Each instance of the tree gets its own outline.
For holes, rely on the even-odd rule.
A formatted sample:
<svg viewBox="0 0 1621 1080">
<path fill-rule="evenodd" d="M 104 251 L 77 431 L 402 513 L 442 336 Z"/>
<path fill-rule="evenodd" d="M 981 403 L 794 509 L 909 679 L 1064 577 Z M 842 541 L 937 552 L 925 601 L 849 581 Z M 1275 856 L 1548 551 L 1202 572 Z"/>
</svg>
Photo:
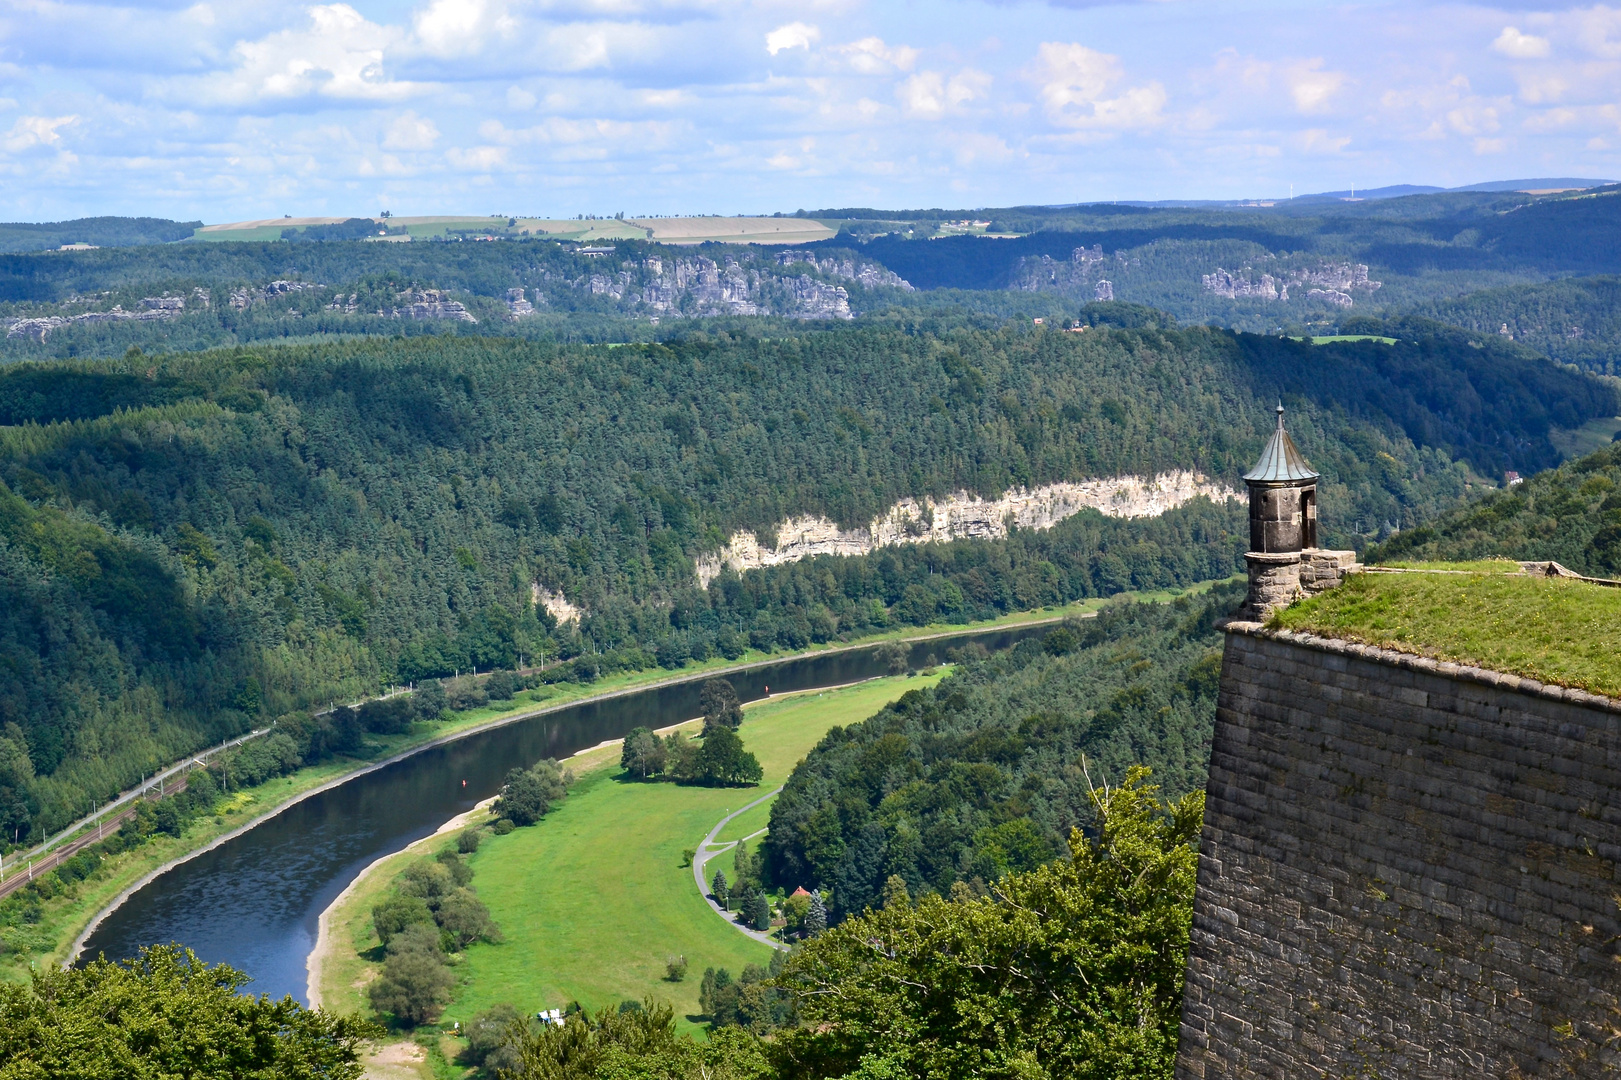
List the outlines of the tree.
<svg viewBox="0 0 1621 1080">
<path fill-rule="evenodd" d="M 752 929 L 762 932 L 770 931 L 772 914 L 770 901 L 763 891 L 756 890 L 750 892 L 745 899 L 742 908 L 742 916 L 745 923 Z"/>
<path fill-rule="evenodd" d="M 512 1070 L 519 1066 L 521 1059 L 515 1044 L 519 1036 L 514 1032 L 523 1030 L 524 1016 L 514 1005 L 503 1003 L 493 1006 L 464 1025 L 464 1033 L 468 1044 L 458 1059 L 459 1063 L 484 1068 L 489 1074 L 496 1074 L 501 1070 Z"/>
<path fill-rule="evenodd" d="M 811 894 L 810 903 L 804 917 L 801 932 L 804 938 L 814 938 L 826 930 L 827 926 L 827 910 L 819 891 Z"/>
<path fill-rule="evenodd" d="M 666 759 L 665 774 L 676 781 L 689 782 L 698 779 L 697 760 L 699 748 L 694 741 L 678 730 L 665 738 Z"/>
<path fill-rule="evenodd" d="M 381 975 L 369 986 L 368 995 L 372 1005 L 378 1012 L 392 1014 L 403 1024 L 411 1026 L 432 1021 L 449 1000 L 454 984 L 454 975 L 445 963 L 437 929 L 431 925 L 413 924 L 395 935 L 387 947 L 387 955 Z"/>
<path fill-rule="evenodd" d="M 239 993 L 250 977 L 222 964 L 209 967 L 179 945 L 144 948 L 136 958 L 115 963 L 100 958 L 78 969 L 62 970 L 52 965 L 33 971 L 28 985 L 0 983 L 0 1072 L 9 1077 L 133 1077 L 184 1076 L 198 1080 L 233 1080 L 242 1076 L 271 1080 L 356 1080 L 364 1074 L 360 1059 L 366 1041 L 382 1032 L 370 1022 L 304 1008 L 288 996 L 278 1001 Z"/>
<path fill-rule="evenodd" d="M 729 727 L 717 726 L 709 730 L 693 761 L 693 780 L 712 785 L 745 785 L 758 783 L 763 773 L 756 757 L 744 749 L 741 739 Z"/>
<path fill-rule="evenodd" d="M 499 943 L 501 935 L 486 906 L 467 888 L 458 888 L 443 898 L 435 914 L 435 919 L 441 929 L 449 934 L 455 947 L 461 949 L 480 939 Z"/>
<path fill-rule="evenodd" d="M 909 906 L 912 901 L 905 880 L 898 875 L 892 875 L 886 880 L 883 891 L 882 904 L 884 908 Z"/>
<path fill-rule="evenodd" d="M 730 894 L 726 877 L 723 871 L 717 871 L 713 879 L 712 894 L 722 909 L 729 909 Z"/>
<path fill-rule="evenodd" d="M 437 680 L 427 680 L 417 685 L 413 695 L 413 701 L 420 718 L 424 720 L 437 721 L 448 707 L 447 695 L 441 683 Z"/>
<path fill-rule="evenodd" d="M 374 929 L 383 946 L 387 946 L 393 938 L 407 927 L 416 924 L 431 924 L 435 923 L 434 914 L 422 897 L 393 895 L 375 905 L 372 910 Z"/>
<path fill-rule="evenodd" d="M 667 744 L 648 728 L 638 727 L 628 733 L 624 741 L 620 767 L 645 779 L 664 771 L 669 755 Z"/>
<path fill-rule="evenodd" d="M 704 718 L 704 731 L 705 735 L 718 726 L 725 726 L 735 731 L 741 725 L 743 717 L 741 706 L 734 687 L 729 681 L 723 678 L 705 680 L 700 689 L 699 706 Z"/>
<path fill-rule="evenodd" d="M 457 846 L 457 852 L 464 854 L 472 854 L 478 850 L 481 840 L 481 832 L 476 828 L 472 828 L 463 831 L 458 837 Z"/>
<path fill-rule="evenodd" d="M 532 825 L 548 812 L 552 803 L 566 796 L 567 785 L 572 782 L 572 775 L 559 767 L 556 761 L 547 759 L 528 770 L 514 769 L 509 775 L 494 808 L 498 814 L 521 826 Z"/>
<path fill-rule="evenodd" d="M 1076 828 L 1070 836 L 1071 858 L 1003 878 L 988 898 L 964 889 L 951 901 L 931 892 L 914 905 L 897 904 L 854 917 L 808 941 L 790 957 L 780 983 L 797 999 L 803 1026 L 779 1036 L 789 1070 L 815 1076 L 843 1076 L 869 1055 L 894 1055 L 906 1075 L 1019 1075 L 1026 1062 L 1039 1061 L 1048 1074 L 1099 1080 L 1120 1076 L 1168 1076 L 1175 1055 L 1197 862 L 1194 846 L 1202 818 L 1202 793 L 1162 804 L 1142 768 L 1132 768 L 1120 786 L 1094 795 L 1099 831 L 1094 840 Z"/>
<path fill-rule="evenodd" d="M 489 700 L 500 701 L 510 700 L 521 687 L 517 678 L 513 672 L 504 670 L 499 670 L 492 673 L 485 683 L 485 690 Z"/>
</svg>

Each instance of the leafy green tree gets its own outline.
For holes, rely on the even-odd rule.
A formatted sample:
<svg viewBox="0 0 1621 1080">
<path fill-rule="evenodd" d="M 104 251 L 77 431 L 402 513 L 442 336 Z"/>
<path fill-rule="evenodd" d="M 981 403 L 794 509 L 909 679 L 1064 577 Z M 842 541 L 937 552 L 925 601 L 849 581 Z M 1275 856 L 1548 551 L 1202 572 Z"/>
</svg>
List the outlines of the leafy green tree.
<svg viewBox="0 0 1621 1080">
<path fill-rule="evenodd" d="M 462 1027 L 468 1044 L 458 1058 L 458 1063 L 483 1068 L 488 1075 L 498 1075 L 501 1070 L 515 1070 L 521 1065 L 521 1059 L 516 1044 L 526 1025 L 524 1015 L 513 1005 L 502 1002 L 477 1015 Z"/>
<path fill-rule="evenodd" d="M 664 771 L 668 760 L 669 752 L 665 742 L 649 729 L 642 727 L 636 727 L 624 739 L 620 767 L 646 780 Z"/>
<path fill-rule="evenodd" d="M 439 720 L 448 707 L 448 700 L 442 684 L 437 680 L 430 679 L 418 684 L 413 694 L 413 700 L 420 718 L 424 720 L 435 721 Z"/>
<path fill-rule="evenodd" d="M 756 757 L 744 749 L 741 739 L 729 727 L 717 726 L 709 730 L 693 760 L 693 779 L 698 782 L 713 785 L 749 785 L 758 783 L 763 775 L 763 771 Z"/>
<path fill-rule="evenodd" d="M 485 682 L 485 690 L 489 699 L 493 701 L 507 701 L 512 699 L 520 687 L 517 679 L 513 672 L 504 670 L 499 670 L 492 673 Z"/>
<path fill-rule="evenodd" d="M 699 706 L 704 719 L 704 731 L 706 735 L 718 726 L 725 726 L 735 731 L 742 724 L 743 716 L 740 702 L 732 684 L 724 678 L 715 678 L 704 681 L 700 690 Z"/>
<path fill-rule="evenodd" d="M 416 924 L 430 925 L 435 922 L 434 913 L 423 898 L 416 896 L 391 895 L 373 906 L 372 913 L 374 929 L 380 941 L 387 946 L 394 937 L 407 927 Z"/>
<path fill-rule="evenodd" d="M 458 837 L 457 844 L 457 851 L 462 854 L 469 854 L 476 853 L 480 845 L 482 834 L 478 828 L 472 828 L 463 831 Z"/>
<path fill-rule="evenodd" d="M 882 907 L 887 910 L 892 907 L 900 907 L 911 906 L 911 897 L 904 878 L 897 875 L 891 875 L 885 882 L 882 898 Z"/>
<path fill-rule="evenodd" d="M 780 982 L 797 1000 L 802 1025 L 779 1036 L 789 1071 L 814 1076 L 841 1076 L 860 1067 L 864 1058 L 888 1056 L 909 1075 L 1017 1077 L 1038 1061 L 1047 1074 L 1077 1077 L 1168 1076 L 1174 1061 L 1197 861 L 1194 847 L 1202 817 L 1202 793 L 1161 803 L 1143 768 L 1133 768 L 1120 785 L 1094 794 L 1099 831 L 1095 839 L 1075 829 L 1069 859 L 1001 879 L 991 897 L 947 900 L 931 892 L 914 905 L 895 904 L 848 920 L 807 942 L 790 957 Z"/>
<path fill-rule="evenodd" d="M 127 1077 L 140 1079 L 183 1076 L 203 1080 L 251 1077 L 266 1080 L 356 1080 L 364 1074 L 360 1059 L 366 1041 L 381 1031 L 363 1020 L 303 1008 L 289 996 L 279 1001 L 238 993 L 250 978 L 224 965 L 207 966 L 181 946 L 144 948 L 136 959 L 114 963 L 99 958 L 82 968 L 62 970 L 52 965 L 32 973 L 29 985 L 0 983 L 0 1073 L 8 1077 Z"/>
<path fill-rule="evenodd" d="M 458 888 L 443 898 L 434 914 L 435 921 L 444 932 L 449 935 L 455 948 L 462 949 L 478 940 L 497 942 L 502 940 L 501 934 L 487 907 L 467 888 Z"/>
<path fill-rule="evenodd" d="M 727 879 L 723 871 L 717 870 L 713 880 L 712 889 L 712 894 L 722 909 L 729 909 L 730 893 Z"/>
<path fill-rule="evenodd" d="M 702 1044 L 676 1034 L 672 1007 L 648 997 L 639 1009 L 605 1009 L 595 1015 L 579 1012 L 569 1015 L 562 1026 L 540 1025 L 525 1032 L 516 1046 L 521 1064 L 506 1074 L 516 1080 L 597 1080 L 601 1078 L 704 1077 L 714 1080 L 769 1080 L 776 1075 L 764 1046 L 756 1036 L 734 1027 L 718 1031 Z"/>
<path fill-rule="evenodd" d="M 455 980 L 451 969 L 446 965 L 437 929 L 430 924 L 412 924 L 402 930 L 389 942 L 382 973 L 368 988 L 369 999 L 374 1009 L 381 1013 L 392 1014 L 402 1025 L 411 1026 L 431 1022 L 449 1001 Z"/>
<path fill-rule="evenodd" d="M 566 796 L 568 784 L 572 782 L 572 775 L 551 760 L 539 762 L 528 770 L 514 769 L 509 775 L 494 808 L 497 813 L 521 826 L 532 825 L 548 812 L 552 805 Z"/>
</svg>

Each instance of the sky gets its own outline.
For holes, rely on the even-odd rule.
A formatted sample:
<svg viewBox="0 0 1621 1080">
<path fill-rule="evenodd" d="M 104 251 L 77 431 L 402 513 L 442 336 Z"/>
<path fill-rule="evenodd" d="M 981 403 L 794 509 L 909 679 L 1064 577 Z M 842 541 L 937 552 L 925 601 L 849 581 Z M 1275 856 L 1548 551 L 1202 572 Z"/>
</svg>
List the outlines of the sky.
<svg viewBox="0 0 1621 1080">
<path fill-rule="evenodd" d="M 828 207 L 974 207 L 1132 199 L 1264 197 L 1401 183 L 1447 186 L 1531 176 L 1621 177 L 1621 8 L 1401 2 L 1335 4 L 1253 0 L 1147 0 L 1132 3 L 831 0 L 352 0 L 348 3 L 0 0 L 0 219 L 36 221 L 118 213 L 217 222 L 295 215 L 483 213 L 538 216 L 766 213 Z"/>
</svg>

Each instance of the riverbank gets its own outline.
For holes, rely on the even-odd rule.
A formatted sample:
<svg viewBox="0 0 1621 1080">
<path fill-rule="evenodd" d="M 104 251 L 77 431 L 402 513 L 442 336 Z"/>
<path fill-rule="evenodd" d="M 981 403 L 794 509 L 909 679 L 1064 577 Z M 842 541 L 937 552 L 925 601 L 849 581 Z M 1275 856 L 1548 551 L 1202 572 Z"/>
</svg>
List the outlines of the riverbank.
<svg viewBox="0 0 1621 1080">
<path fill-rule="evenodd" d="M 719 658 L 674 672 L 648 671 L 619 675 L 588 685 L 562 683 L 526 692 L 502 707 L 472 710 L 444 723 L 419 724 L 410 734 L 390 737 L 370 737 L 363 757 L 324 762 L 232 796 L 213 817 L 196 820 L 180 837 L 157 837 L 137 849 L 108 858 L 90 878 L 72 885 L 27 890 L 29 910 L 3 929 L 4 955 L 0 957 L 0 979 L 24 980 L 31 965 L 64 963 L 104 917 L 146 882 L 280 812 L 300 800 L 424 750 L 483 731 L 578 704 L 810 657 L 867 648 L 890 639 L 913 642 L 1037 625 L 1092 613 L 1111 601 L 1091 600 L 1062 607 L 1021 613 L 974 624 L 945 624 L 901 629 L 849 643 L 829 643 L 789 655 L 749 653 L 732 663 Z M 1202 590 L 1203 585 L 1188 590 L 1142 595 L 1135 598 L 1154 602 Z"/>
<path fill-rule="evenodd" d="M 473 944 L 458 960 L 455 998 L 438 1023 L 401 1037 L 427 1051 L 421 1074 L 454 1057 L 461 1045 L 442 1033 L 499 1002 L 512 1002 L 525 1012 L 577 1002 L 594 1009 L 650 994 L 675 1006 L 679 1028 L 699 1032 L 697 990 L 705 966 L 726 967 L 736 975 L 748 964 L 768 964 L 772 950 L 714 912 L 683 858 L 731 809 L 775 790 L 831 726 L 860 722 L 909 689 L 935 684 L 941 673 L 881 678 L 846 686 L 796 692 L 746 704 L 740 736 L 762 762 L 763 780 L 753 788 L 708 788 L 624 781 L 618 769 L 618 740 L 584 751 L 566 763 L 579 776 L 567 799 L 537 825 L 499 837 L 486 835 L 470 861 L 474 886 L 504 933 L 502 945 Z M 371 1014 L 365 988 L 380 969 L 381 951 L 369 913 L 407 863 L 446 843 L 449 829 L 372 864 L 321 918 L 322 935 L 312 959 L 310 996 L 331 1011 Z M 684 955 L 690 965 L 686 979 L 673 983 L 666 978 L 666 961 Z M 534 874 L 545 866 L 543 884 Z"/>
</svg>

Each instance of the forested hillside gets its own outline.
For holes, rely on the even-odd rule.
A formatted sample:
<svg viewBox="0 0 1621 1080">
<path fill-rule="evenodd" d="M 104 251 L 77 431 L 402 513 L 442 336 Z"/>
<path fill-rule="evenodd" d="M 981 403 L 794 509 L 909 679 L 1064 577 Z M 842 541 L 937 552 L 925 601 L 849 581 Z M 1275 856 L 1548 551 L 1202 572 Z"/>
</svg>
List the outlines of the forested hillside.
<svg viewBox="0 0 1621 1080">
<path fill-rule="evenodd" d="M 1611 275 L 1586 278 L 1568 278 L 1546 283 L 1511 286 L 1415 305 L 1414 312 L 1483 334 L 1507 335 L 1559 361 L 1610 375 L 1621 374 L 1621 279 Z"/>
<path fill-rule="evenodd" d="M 546 240 L 497 242 L 366 243 L 362 241 L 190 244 L 63 253 L 0 255 L 0 356 L 15 358 L 117 356 L 127 349 L 182 351 L 258 341 L 358 335 L 445 334 L 583 340 L 649 339 L 674 332 L 668 324 L 699 318 L 847 319 L 912 292 L 910 284 L 848 248 L 807 253 L 709 244 L 699 250 L 620 240 L 607 256 Z"/>
<path fill-rule="evenodd" d="M 10 829 L 40 831 L 176 755 L 253 723 L 398 681 L 514 664 L 522 657 L 578 657 L 553 675 L 570 677 L 859 635 L 893 623 L 968 619 L 1135 587 L 1182 585 L 1235 572 L 1246 539 L 1242 507 L 1195 501 L 1158 519 L 1130 522 L 1086 512 L 1047 532 L 804 563 L 697 584 L 694 561 L 741 527 L 768 537 L 783 518 L 813 512 L 847 525 L 866 522 L 901 498 L 965 490 L 985 496 L 1055 481 L 1192 469 L 1234 484 L 1272 426 L 1271 404 L 1282 394 L 1296 440 L 1321 471 L 1325 538 L 1355 546 L 1460 504 L 1477 476 L 1556 463 L 1548 430 L 1617 412 L 1614 389 L 1495 342 L 1478 349 L 1434 336 L 1392 347 L 1366 342 L 1321 346 L 1210 330 L 1106 327 L 1075 333 L 1022 325 L 932 333 L 855 326 L 765 339 L 697 334 L 666 344 L 603 348 L 459 337 L 354 340 L 317 346 L 9 367 L 0 372 L 0 750 L 10 764 Z M 543 591 L 568 598 L 584 615 L 559 627 L 533 602 Z"/>
<path fill-rule="evenodd" d="M 1529 478 L 1514 487 L 1491 493 L 1466 507 L 1442 515 L 1433 522 L 1399 533 L 1368 551 L 1369 560 L 1384 561 L 1413 559 L 1455 561 L 1502 557 L 1520 560 L 1553 560 L 1586 575 L 1621 578 L 1621 443 Z"/>
<path fill-rule="evenodd" d="M 579 341 L 651 340 L 681 334 L 670 325 L 696 317 L 748 320 L 937 317 L 967 311 L 1055 319 L 1099 298 L 1154 305 L 1178 318 L 1258 332 L 1327 333 L 1349 316 L 1417 312 L 1488 332 L 1512 322 L 1511 331 L 1540 349 L 1602 368 L 1609 339 L 1599 286 L 1546 284 L 1565 275 L 1617 273 L 1620 188 L 1534 197 L 1520 192 L 1449 192 L 1357 203 L 1324 201 L 1216 208 L 1099 205 L 948 212 L 819 211 L 811 215 L 842 228 L 833 240 L 780 249 L 715 244 L 681 248 L 628 239 L 587 251 L 553 240 L 508 236 L 497 242 L 374 243 L 347 238 L 357 227 L 329 226 L 296 234 L 305 242 L 166 243 L 191 226 L 137 218 L 1 227 L 0 285 L 1 357 L 116 356 L 127 348 L 190 350 L 255 341 L 443 332 Z M 75 229 L 113 245 L 147 240 L 148 246 L 40 253 Z M 955 233 L 954 215 L 987 216 L 991 228 L 1027 234 L 997 241 Z"/>
<path fill-rule="evenodd" d="M 932 689 L 911 691 L 868 721 L 830 732 L 794 771 L 773 807 L 764 849 L 768 875 L 782 888 L 831 888 L 835 919 L 879 905 L 887 879 L 900 876 L 913 896 L 927 890 L 950 896 L 954 882 L 976 879 L 980 888 L 1004 874 L 1033 869 L 1065 852 L 1071 829 L 1094 826 L 1092 790 L 1121 781 L 1131 764 L 1146 764 L 1171 798 L 1204 789 L 1220 671 L 1219 638 L 1213 623 L 1242 601 L 1243 586 L 1234 585 L 1170 605 L 1128 605 L 1020 645 L 1010 653 L 970 664 Z"/>
</svg>

